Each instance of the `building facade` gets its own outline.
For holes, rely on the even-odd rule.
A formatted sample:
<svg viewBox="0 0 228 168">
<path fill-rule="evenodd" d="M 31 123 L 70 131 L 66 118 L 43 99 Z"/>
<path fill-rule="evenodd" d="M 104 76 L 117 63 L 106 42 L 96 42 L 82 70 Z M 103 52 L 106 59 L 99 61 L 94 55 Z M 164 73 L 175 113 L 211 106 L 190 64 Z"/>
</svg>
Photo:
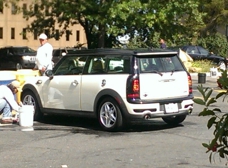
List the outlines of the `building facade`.
<svg viewBox="0 0 228 168">
<path fill-rule="evenodd" d="M 32 22 L 28 21 L 23 18 L 23 14 L 22 12 L 18 14 L 16 11 L 16 7 L 12 4 L 8 4 L 8 7 L 5 6 L 5 4 L 0 4 L 1 8 L 0 9 L 0 47 L 9 46 L 27 46 L 32 48 L 36 50 L 39 47 L 38 34 L 31 33 L 26 31 L 26 27 Z M 71 30 L 71 34 L 61 36 L 57 41 L 55 38 L 50 38 L 49 41 L 53 46 L 53 48 L 73 47 L 77 45 L 78 44 L 85 44 L 82 46 L 86 47 L 87 43 L 85 33 L 83 27 L 79 24 L 70 27 L 69 30 L 70 32 Z M 23 8 L 27 8 L 29 5 L 30 0 L 19 2 L 19 5 Z"/>
</svg>

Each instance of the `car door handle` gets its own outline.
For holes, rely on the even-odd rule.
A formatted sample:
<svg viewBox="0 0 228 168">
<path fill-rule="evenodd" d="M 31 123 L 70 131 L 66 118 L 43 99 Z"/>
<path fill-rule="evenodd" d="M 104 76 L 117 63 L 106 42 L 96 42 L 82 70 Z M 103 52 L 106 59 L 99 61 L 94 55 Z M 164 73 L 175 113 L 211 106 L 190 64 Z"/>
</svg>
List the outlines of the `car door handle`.
<svg viewBox="0 0 228 168">
<path fill-rule="evenodd" d="M 42 84 L 42 80 L 37 80 L 36 84 Z"/>
<path fill-rule="evenodd" d="M 78 85 L 78 81 L 76 80 L 75 79 L 72 83 L 73 86 L 77 86 Z"/>
</svg>

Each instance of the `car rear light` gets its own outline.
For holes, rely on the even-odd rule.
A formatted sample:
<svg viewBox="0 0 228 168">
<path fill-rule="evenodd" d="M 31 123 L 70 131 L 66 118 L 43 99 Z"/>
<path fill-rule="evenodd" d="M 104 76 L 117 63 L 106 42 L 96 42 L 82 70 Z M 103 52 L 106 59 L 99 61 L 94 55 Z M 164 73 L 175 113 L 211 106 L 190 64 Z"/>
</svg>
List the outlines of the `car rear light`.
<svg viewBox="0 0 228 168">
<path fill-rule="evenodd" d="M 192 94 L 192 80 L 190 75 L 188 73 L 188 82 L 189 90 L 189 94 Z"/>
<path fill-rule="evenodd" d="M 140 90 L 139 80 L 137 77 L 135 80 L 134 78 L 131 82 L 130 87 L 127 94 L 127 98 L 136 99 L 138 99 L 140 96 L 140 92 L 139 94 Z"/>
</svg>

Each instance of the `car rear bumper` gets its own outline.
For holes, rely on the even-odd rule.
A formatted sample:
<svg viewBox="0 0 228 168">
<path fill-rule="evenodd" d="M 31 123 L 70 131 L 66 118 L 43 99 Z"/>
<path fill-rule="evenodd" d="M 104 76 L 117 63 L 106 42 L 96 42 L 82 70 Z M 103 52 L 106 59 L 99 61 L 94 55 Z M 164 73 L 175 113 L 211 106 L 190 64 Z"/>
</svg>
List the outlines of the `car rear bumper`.
<svg viewBox="0 0 228 168">
<path fill-rule="evenodd" d="M 177 105 L 178 109 L 177 111 L 173 111 L 167 112 L 166 105 L 167 104 L 160 103 L 142 104 L 132 104 L 127 107 L 126 112 L 124 109 L 124 115 L 127 120 L 149 120 L 153 118 L 166 117 L 170 116 L 185 115 L 191 114 L 191 113 L 193 109 L 193 103 L 194 103 L 192 99 L 188 99 L 190 100 L 183 100 L 182 102 L 174 103 L 176 102 L 170 103 Z"/>
</svg>

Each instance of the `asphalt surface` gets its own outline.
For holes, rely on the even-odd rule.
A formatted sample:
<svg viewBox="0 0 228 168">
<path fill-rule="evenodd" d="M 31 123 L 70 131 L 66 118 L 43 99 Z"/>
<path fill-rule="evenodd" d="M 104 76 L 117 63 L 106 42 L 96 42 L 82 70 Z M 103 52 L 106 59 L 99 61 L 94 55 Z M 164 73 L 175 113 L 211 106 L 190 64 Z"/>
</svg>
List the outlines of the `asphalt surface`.
<svg viewBox="0 0 228 168">
<path fill-rule="evenodd" d="M 205 77 L 205 81 L 201 79 L 203 78 L 201 77 L 199 77 L 197 73 L 193 73 L 191 74 L 193 85 L 193 89 L 196 89 L 198 85 L 201 85 L 202 83 L 203 87 L 208 87 L 214 89 L 220 89 L 217 84 L 217 82 L 218 76 L 213 76 L 212 78 L 208 72 Z"/>
</svg>

